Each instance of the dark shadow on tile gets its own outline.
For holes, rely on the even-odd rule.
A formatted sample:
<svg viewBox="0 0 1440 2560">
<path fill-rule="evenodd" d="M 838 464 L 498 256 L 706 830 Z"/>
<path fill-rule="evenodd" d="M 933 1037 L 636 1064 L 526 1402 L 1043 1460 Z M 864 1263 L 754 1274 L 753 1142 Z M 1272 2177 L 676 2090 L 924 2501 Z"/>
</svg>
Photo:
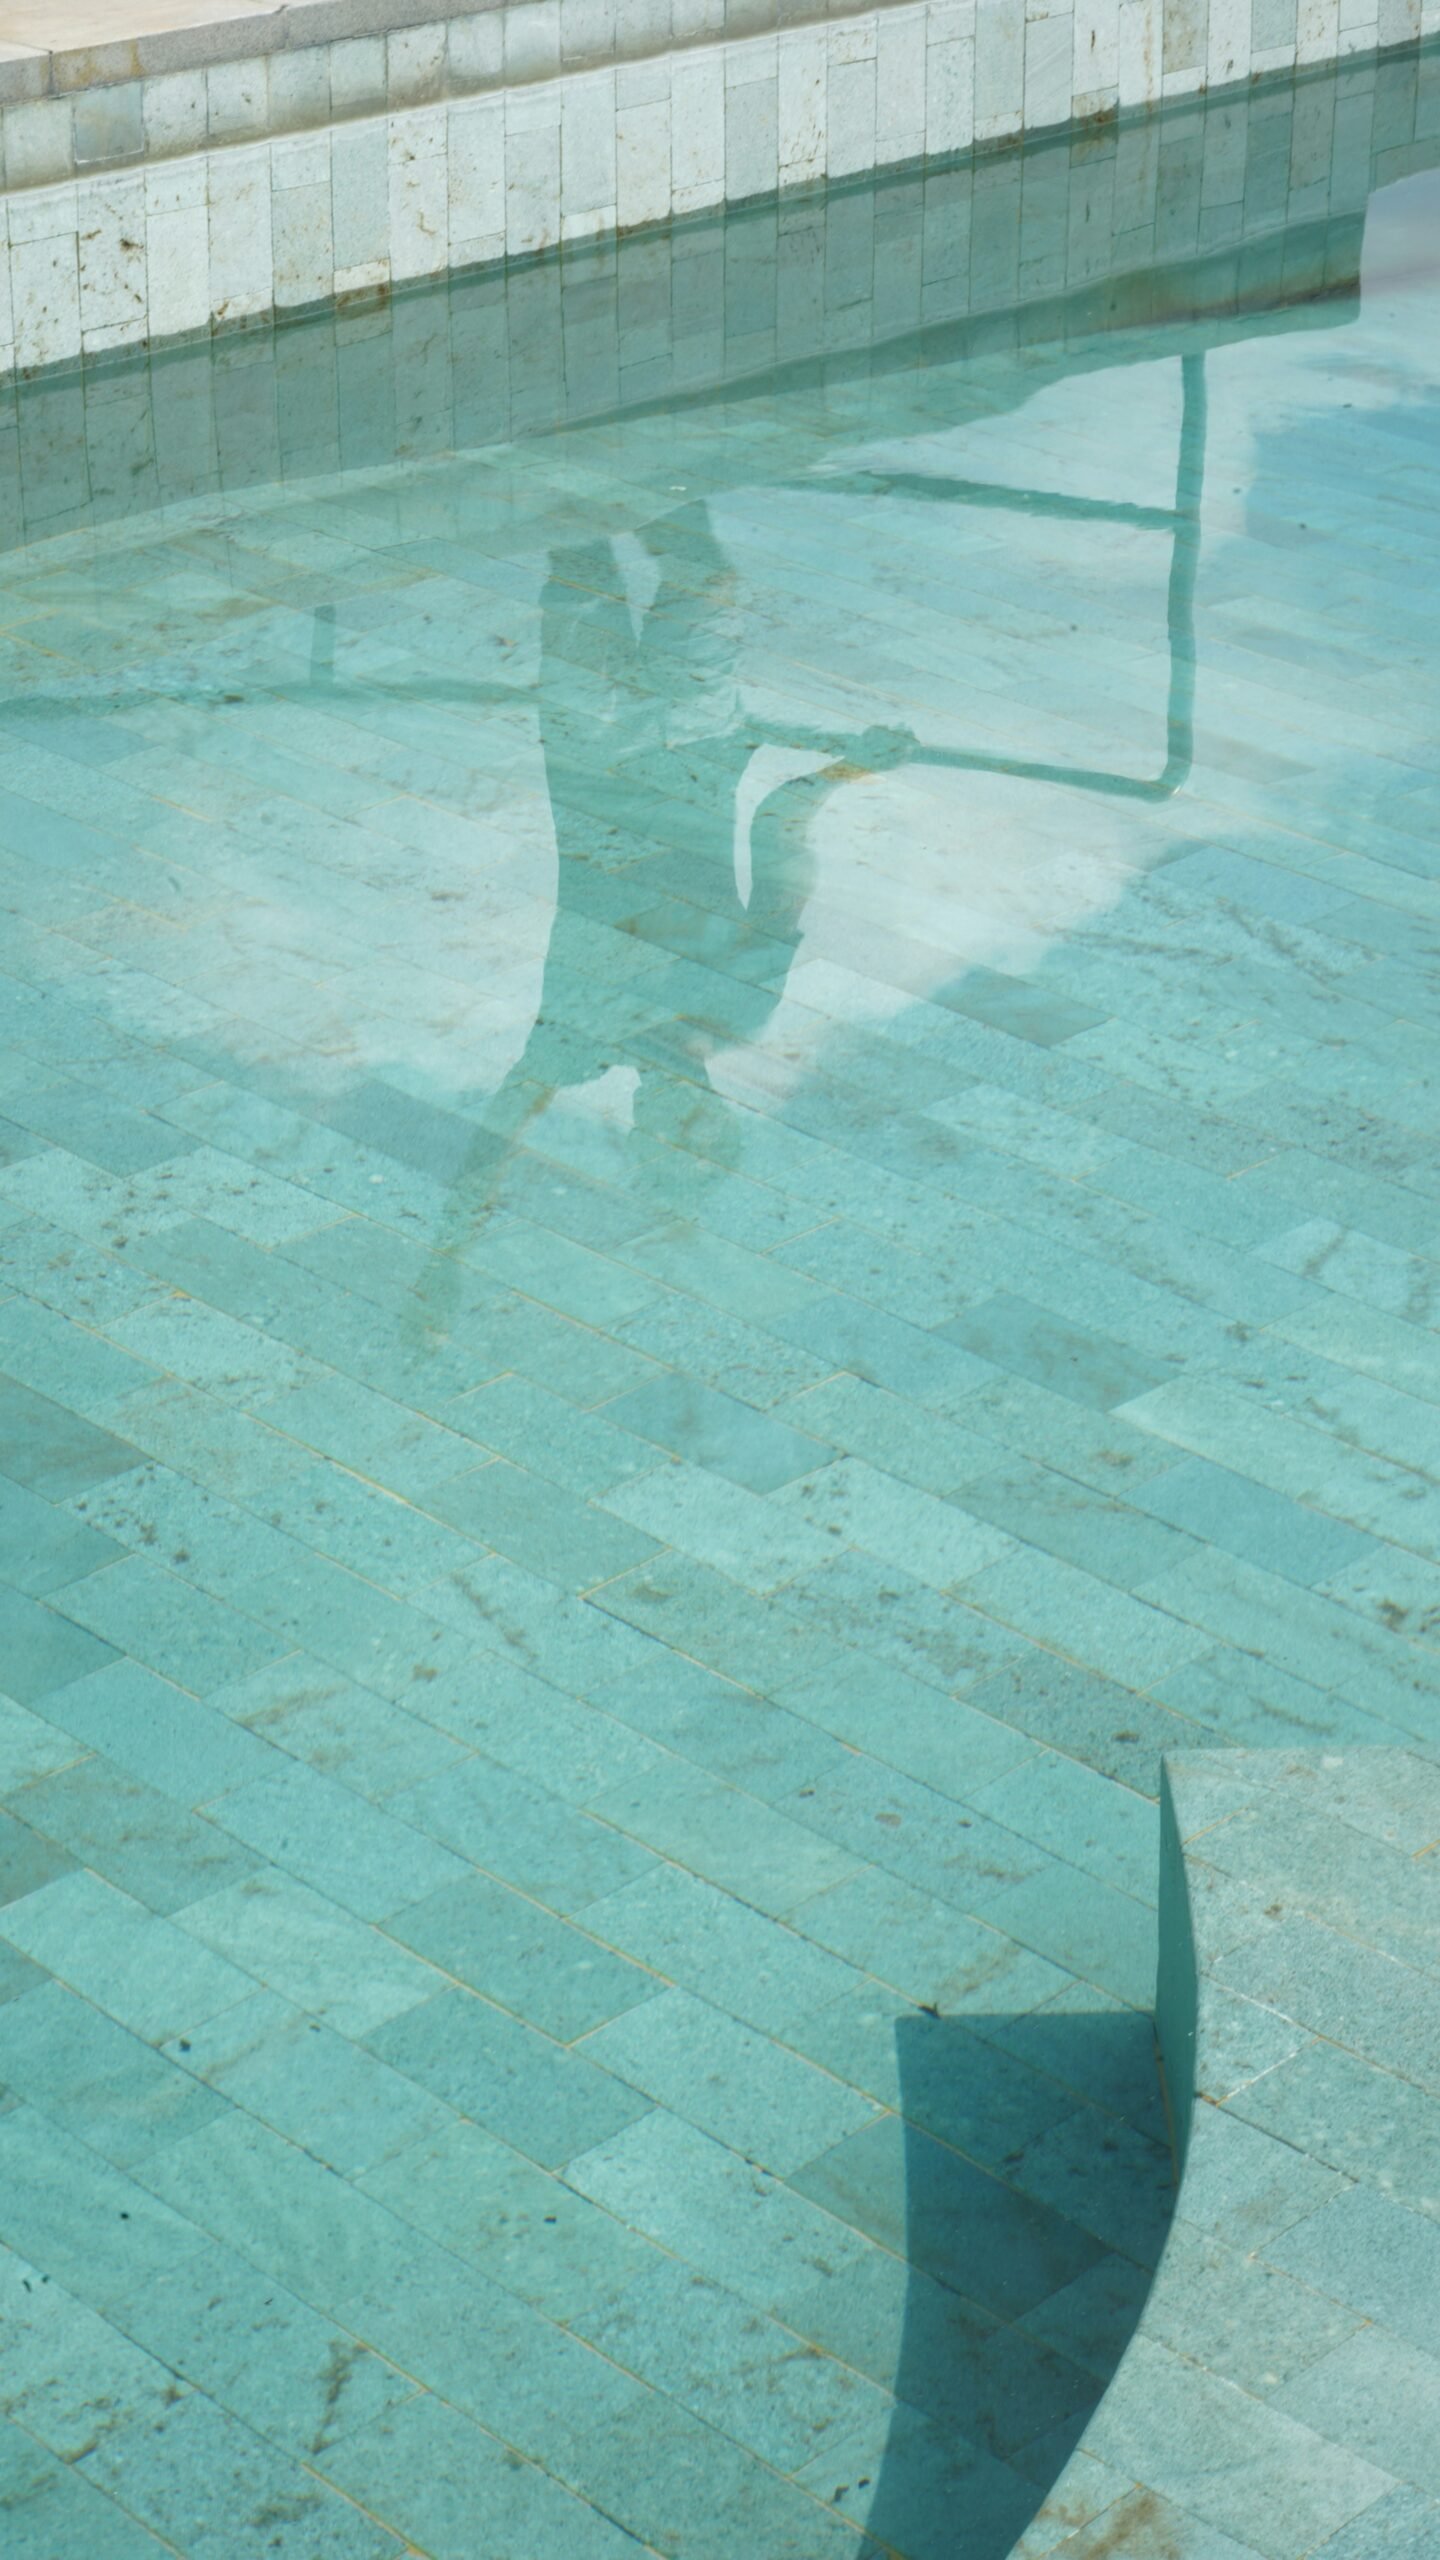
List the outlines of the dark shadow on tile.
<svg viewBox="0 0 1440 2560">
<path fill-rule="evenodd" d="M 864 2560 L 1005 2560 L 1071 2455 L 1132 2334 L 1165 2239 L 1174 2202 L 1174 2174 L 1149 2017 L 1099 2001 L 1094 2008 L 1047 2007 L 1017 2016 L 943 2018 L 921 2011 L 896 2022 L 902 2113 L 866 2130 L 822 2163 L 839 2209 L 905 2254 L 910 2269 L 894 2387 L 898 2405 L 875 2482 L 847 2482 L 840 2506 L 869 2525 Z M 903 2231 L 883 2226 L 894 2211 L 898 2174 L 903 2183 Z"/>
</svg>

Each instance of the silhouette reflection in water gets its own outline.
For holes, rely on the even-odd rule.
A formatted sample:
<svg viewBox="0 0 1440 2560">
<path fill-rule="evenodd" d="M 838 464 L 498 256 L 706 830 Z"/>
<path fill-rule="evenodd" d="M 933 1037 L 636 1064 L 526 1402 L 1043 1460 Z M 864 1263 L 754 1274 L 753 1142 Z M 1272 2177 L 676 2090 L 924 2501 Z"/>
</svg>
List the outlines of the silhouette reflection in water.
<svg viewBox="0 0 1440 2560">
<path fill-rule="evenodd" d="M 847 735 L 746 715 L 739 680 L 743 633 L 735 572 L 699 503 L 649 522 L 636 537 L 656 582 L 636 621 L 616 543 L 604 538 L 554 549 L 542 596 L 538 718 L 557 854 L 556 894 L 539 1006 L 523 1050 L 490 1098 L 453 1187 L 422 1294 L 427 1329 L 442 1332 L 454 1286 L 453 1265 L 495 1204 L 506 1164 L 531 1123 L 562 1093 L 592 1086 L 616 1068 L 630 1072 L 630 1127 L 664 1137 L 672 1124 L 675 1070 L 705 1085 L 705 1060 L 721 1047 L 758 1040 L 782 996 L 812 883 L 811 818 L 828 791 L 916 751 L 910 731 L 876 725 Z M 681 1012 L 666 1022 L 663 1065 L 637 1040 L 636 995 L 629 982 L 601 984 L 594 970 L 608 932 L 635 916 L 637 892 L 624 873 L 659 854 L 683 857 L 704 925 L 704 956 L 714 961 L 709 1010 Z M 736 862 L 737 800 L 757 752 L 772 747 L 802 766 L 769 786 L 749 820 L 749 895 L 743 895 Z M 717 1174 L 738 1154 L 739 1133 L 727 1112 L 706 1139 Z M 638 894 L 642 907 L 658 895 L 647 881 Z"/>
</svg>

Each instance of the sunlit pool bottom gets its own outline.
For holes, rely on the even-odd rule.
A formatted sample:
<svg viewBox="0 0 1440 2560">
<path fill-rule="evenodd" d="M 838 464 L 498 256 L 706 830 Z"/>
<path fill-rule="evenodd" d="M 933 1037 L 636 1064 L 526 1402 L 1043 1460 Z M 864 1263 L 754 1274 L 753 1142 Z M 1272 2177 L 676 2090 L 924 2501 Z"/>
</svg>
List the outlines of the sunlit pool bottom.
<svg viewBox="0 0 1440 2560">
<path fill-rule="evenodd" d="M 8 2556 L 471 2560 L 1003 2560 L 1065 2459 L 1133 2326 L 1173 2199 L 1150 2027 L 1158 1753 L 1169 1746 L 1435 1740 L 1437 1572 L 1436 628 L 1440 607 L 1440 194 L 1423 174 L 1377 194 L 1320 265 L 1158 328 L 951 331 L 471 451 L 308 477 L 279 339 L 268 410 L 234 400 L 235 347 L 187 360 L 230 439 L 230 484 L 170 506 L 144 371 L 92 388 L 108 461 L 53 434 L 79 379 L 22 394 L 19 453 L 51 535 L 3 560 L 0 1368 L 4 1871 L 0 2133 Z M 1154 2552 L 1247 2560 L 1255 2548 L 1160 2503 Z M 1376 2491 L 1344 2477 L 1317 2525 L 1339 2558 Z M 1294 2288 L 1279 2383 L 1331 2340 Z M 387 415 L 424 398 L 397 366 Z"/>
</svg>

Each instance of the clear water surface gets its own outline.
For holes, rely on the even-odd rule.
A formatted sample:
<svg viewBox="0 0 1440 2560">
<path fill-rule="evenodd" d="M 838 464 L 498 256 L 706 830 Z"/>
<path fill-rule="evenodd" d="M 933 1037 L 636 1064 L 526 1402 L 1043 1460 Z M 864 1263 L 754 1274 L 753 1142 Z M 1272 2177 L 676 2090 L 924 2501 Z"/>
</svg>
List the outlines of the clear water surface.
<svg viewBox="0 0 1440 2560">
<path fill-rule="evenodd" d="M 74 382 L 22 393 L 14 432 L 50 524 L 0 560 L 0 1002 L 0 1687 L 4 2451 L 13 2552 L 481 2559 L 1001 2560 L 1059 2469 L 1133 2322 L 1172 2202 L 1149 2024 L 1160 1751 L 1434 1737 L 1440 1569 L 1436 971 L 1440 956 L 1440 193 L 1423 172 L 1375 192 L 1326 280 L 1147 326 L 993 329 L 741 378 L 471 448 L 308 468 L 303 420 L 279 475 L 257 412 L 234 484 L 167 501 L 129 425 L 153 395 L 123 367 L 91 388 L 90 447 L 60 433 Z M 226 345 L 185 360 L 216 398 L 240 360 Z M 391 415 L 415 386 L 383 339 Z"/>
</svg>

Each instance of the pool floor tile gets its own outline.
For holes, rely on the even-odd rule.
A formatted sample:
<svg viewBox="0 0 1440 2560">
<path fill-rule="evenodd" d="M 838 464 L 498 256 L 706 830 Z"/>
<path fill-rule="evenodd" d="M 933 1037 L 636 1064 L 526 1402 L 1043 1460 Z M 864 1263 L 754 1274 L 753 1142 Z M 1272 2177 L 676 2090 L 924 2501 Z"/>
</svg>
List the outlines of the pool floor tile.
<svg viewBox="0 0 1440 2560">
<path fill-rule="evenodd" d="M 1399 1743 L 1433 1754 L 1440 1576 L 1434 1035 L 1434 286 L 1425 228 L 1429 56 L 1404 50 L 1056 150 L 938 164 L 474 275 L 180 352 L 16 384 L 0 745 L 0 2251 L 12 2376 L 0 2457 L 5 2560 L 382 2560 L 624 2560 L 1050 2560 L 1296 2560 L 1432 2560 L 1440 2501 L 1430 2428 L 1440 2189 L 1429 2137 L 1432 1790 L 1392 1778 Z M 1220 2126 L 1176 2196 L 1153 2038 L 1160 1757 L 1220 1747 L 1350 1755 L 1386 1764 L 1301 1916 L 1270 1917 L 1260 1865 L 1298 1896 L 1333 1805 L 1268 1826 L 1218 1791 L 1209 1892 L 1230 1933 L 1205 2025 Z M 1102 2402 L 1167 2230 L 1188 2313 L 1150 2340 L 1146 2492 Z M 1231 2323 L 1244 2389 L 1208 2392 L 1193 2359 Z M 1235 308 L 1215 306 L 1213 250 L 1250 279 Z M 1028 2526 L 1085 2428 L 1058 2519 Z M 1325 2436 L 1342 2403 L 1367 2433 L 1343 2458 Z"/>
</svg>

